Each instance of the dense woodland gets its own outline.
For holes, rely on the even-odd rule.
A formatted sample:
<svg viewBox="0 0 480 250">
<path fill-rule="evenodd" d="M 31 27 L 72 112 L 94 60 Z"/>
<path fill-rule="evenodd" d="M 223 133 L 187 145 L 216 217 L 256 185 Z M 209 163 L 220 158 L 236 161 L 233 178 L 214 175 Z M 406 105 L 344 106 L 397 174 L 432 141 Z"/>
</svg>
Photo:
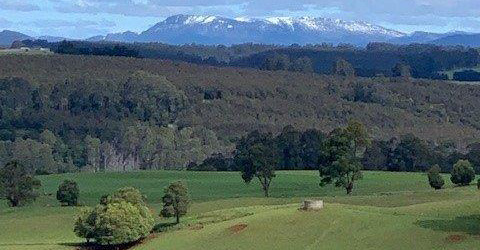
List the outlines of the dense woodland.
<svg viewBox="0 0 480 250">
<path fill-rule="evenodd" d="M 0 57 L 0 160 L 3 165 L 11 159 L 18 159 L 38 173 L 51 173 L 73 171 L 124 171 L 140 169 L 198 169 L 205 162 L 231 158 L 235 148 L 241 145 L 242 137 L 255 130 L 272 133 L 278 140 L 278 149 L 285 153 L 279 164 L 278 169 L 315 169 L 315 142 L 321 143 L 325 135 L 353 119 L 365 124 L 374 141 L 365 153 L 364 165 L 369 169 L 404 171 L 421 171 L 437 162 L 445 172 L 457 158 L 468 158 L 478 168 L 475 143 L 480 137 L 479 100 L 480 86 L 454 84 L 443 81 L 417 80 L 406 77 L 381 77 L 367 78 L 347 76 L 329 76 L 303 72 L 273 71 L 227 67 L 216 67 L 178 62 L 122 57 L 61 55 L 43 56 L 24 56 L 6 55 Z M 410 152 L 425 152 L 427 160 L 409 158 Z"/>
<path fill-rule="evenodd" d="M 65 54 L 123 56 L 142 58 L 150 58 L 163 59 L 215 66 L 229 66 L 253 68 L 264 70 L 284 70 L 300 72 L 313 72 L 323 74 L 336 74 L 335 65 L 338 60 L 345 60 L 353 67 L 355 75 L 364 77 L 385 76 L 397 76 L 396 67 L 401 64 L 409 67 L 408 75 L 416 78 L 447 79 L 447 75 L 441 72 L 459 68 L 472 68 L 480 63 L 480 50 L 458 46 L 446 47 L 423 44 L 397 45 L 382 43 L 371 43 L 365 48 L 360 48 L 349 45 L 332 46 L 327 44 L 302 46 L 298 45 L 285 46 L 273 45 L 251 44 L 234 45 L 229 47 L 221 45 L 217 46 L 187 45 L 178 46 L 156 43 L 137 43 L 131 44 L 80 42 L 66 41 L 55 43 L 49 43 L 45 41 L 26 41 L 14 43 L 14 47 L 28 46 L 33 47 L 37 46 L 48 47 L 57 53 Z M 455 80 L 464 81 L 472 81 L 473 78 L 455 77 Z"/>
</svg>

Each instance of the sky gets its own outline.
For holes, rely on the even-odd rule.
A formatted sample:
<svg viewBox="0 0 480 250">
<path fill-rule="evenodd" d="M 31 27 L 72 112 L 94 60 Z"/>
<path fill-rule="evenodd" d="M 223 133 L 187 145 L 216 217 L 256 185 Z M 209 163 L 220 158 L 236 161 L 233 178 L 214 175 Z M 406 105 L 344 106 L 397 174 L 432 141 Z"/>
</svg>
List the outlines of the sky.
<svg viewBox="0 0 480 250">
<path fill-rule="evenodd" d="M 6 29 L 18 31 L 31 36 L 47 35 L 74 38 L 83 38 L 117 32 L 130 31 L 141 32 L 170 16 L 178 14 L 217 15 L 227 17 L 255 17 L 259 18 L 275 16 L 304 16 L 337 18 L 352 21 L 365 21 L 404 32 L 422 31 L 433 32 L 463 31 L 480 33 L 480 0 L 292 0 L 150 0 L 0 0 L 0 31 Z"/>
</svg>

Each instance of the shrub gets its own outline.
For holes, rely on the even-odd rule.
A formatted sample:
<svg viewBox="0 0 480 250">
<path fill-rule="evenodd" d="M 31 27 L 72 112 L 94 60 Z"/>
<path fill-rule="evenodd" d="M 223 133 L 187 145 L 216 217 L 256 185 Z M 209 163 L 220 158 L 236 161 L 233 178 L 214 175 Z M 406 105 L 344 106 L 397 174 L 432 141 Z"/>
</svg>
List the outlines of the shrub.
<svg viewBox="0 0 480 250">
<path fill-rule="evenodd" d="M 468 160 L 459 160 L 453 167 L 453 169 L 451 175 L 451 179 L 452 183 L 462 186 L 466 186 L 470 184 L 471 182 L 475 177 L 475 173 L 473 168 L 471 164 Z"/>
<path fill-rule="evenodd" d="M 480 191 L 480 177 L 477 181 L 477 187 Z"/>
<path fill-rule="evenodd" d="M 78 186 L 76 182 L 72 180 L 65 180 L 59 187 L 57 191 L 56 197 L 58 201 L 69 206 L 76 206 L 78 203 L 79 194 L 80 192 Z"/>
<path fill-rule="evenodd" d="M 432 188 L 437 189 L 437 190 L 442 188 L 444 184 L 445 183 L 443 178 L 440 174 L 440 168 L 438 165 L 434 165 L 428 172 L 428 177 L 429 183 Z"/>
<path fill-rule="evenodd" d="M 145 237 L 152 231 L 154 224 L 154 218 L 145 203 L 144 198 L 139 191 L 133 188 L 121 188 L 113 194 L 102 198 L 101 203 L 94 208 L 83 210 L 76 220 L 74 231 L 78 237 L 87 238 L 87 242 L 94 238 L 96 243 L 103 245 L 116 245 L 130 243 L 137 241 Z"/>
</svg>

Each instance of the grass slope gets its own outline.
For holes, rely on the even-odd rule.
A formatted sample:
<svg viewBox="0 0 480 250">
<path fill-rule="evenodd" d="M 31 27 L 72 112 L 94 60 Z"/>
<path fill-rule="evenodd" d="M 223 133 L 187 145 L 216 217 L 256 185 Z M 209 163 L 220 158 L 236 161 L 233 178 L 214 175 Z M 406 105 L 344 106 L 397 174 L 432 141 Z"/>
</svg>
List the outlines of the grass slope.
<svg viewBox="0 0 480 250">
<path fill-rule="evenodd" d="M 72 233 L 74 217 L 80 208 L 59 207 L 53 196 L 57 187 L 63 179 L 75 179 L 81 188 L 81 204 L 94 205 L 102 195 L 124 186 L 135 186 L 148 196 L 148 202 L 155 211 L 159 211 L 163 188 L 172 181 L 182 179 L 188 184 L 193 202 L 190 212 L 179 229 L 157 234 L 136 249 L 427 249 L 456 249 L 475 248 L 480 242 L 476 235 L 480 233 L 480 194 L 475 187 L 455 188 L 448 180 L 446 189 L 439 191 L 432 190 L 428 185 L 425 174 L 405 173 L 366 172 L 363 180 L 359 181 L 353 196 L 346 196 L 344 190 L 329 186 L 322 188 L 318 186 L 318 173 L 314 171 L 279 172 L 272 185 L 272 198 L 264 199 L 258 183 L 243 184 L 238 173 L 184 172 L 156 171 L 152 172 L 93 174 L 73 174 L 41 176 L 44 195 L 34 204 L 28 207 L 14 209 L 0 206 L 0 249 L 75 249 L 74 244 L 83 242 Z M 309 213 L 297 211 L 299 202 L 306 197 L 320 197 L 326 201 L 326 208 L 320 212 Z"/>
</svg>

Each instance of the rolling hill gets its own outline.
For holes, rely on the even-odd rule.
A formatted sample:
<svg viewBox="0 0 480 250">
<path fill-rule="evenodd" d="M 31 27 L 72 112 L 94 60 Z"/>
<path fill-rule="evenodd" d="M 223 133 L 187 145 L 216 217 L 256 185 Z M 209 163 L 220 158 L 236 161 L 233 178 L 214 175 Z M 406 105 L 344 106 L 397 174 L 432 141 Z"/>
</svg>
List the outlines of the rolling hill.
<svg viewBox="0 0 480 250">
<path fill-rule="evenodd" d="M 23 40 L 27 39 L 31 39 L 31 37 L 27 35 L 17 32 L 8 30 L 4 30 L 0 32 L 0 46 L 7 47 L 8 47 L 15 41 Z"/>
<path fill-rule="evenodd" d="M 444 190 L 434 190 L 429 187 L 424 173 L 404 173 L 366 172 L 351 196 L 346 196 L 343 191 L 332 186 L 318 187 L 318 171 L 306 171 L 279 172 L 272 184 L 272 198 L 261 198 L 262 193 L 256 182 L 249 185 L 242 183 L 239 173 L 150 171 L 135 173 L 106 173 L 100 174 L 84 173 L 41 176 L 43 195 L 31 206 L 20 208 L 8 208 L 0 203 L 0 250 L 76 250 L 84 240 L 76 237 L 72 230 L 75 216 L 81 211 L 82 207 L 61 207 L 53 195 L 63 179 L 74 179 L 80 186 L 80 203 L 89 206 L 96 204 L 101 196 L 118 188 L 133 185 L 146 194 L 149 206 L 156 215 L 161 208 L 162 190 L 169 182 L 181 179 L 187 182 L 193 202 L 182 224 L 166 232 L 156 233 L 132 249 L 190 249 L 194 250 L 259 249 L 414 249 L 473 249 L 479 244 L 478 233 L 479 193 L 475 186 L 455 187 L 448 181 Z M 324 210 L 316 212 L 304 212 L 298 210 L 300 202 L 306 197 L 320 197 L 327 202 Z M 171 221 L 156 217 L 159 225 Z"/>
<path fill-rule="evenodd" d="M 434 141 L 453 140 L 461 147 L 480 139 L 480 115 L 478 110 L 480 90 L 480 86 L 474 85 L 455 84 L 447 81 L 437 81 L 379 77 L 347 79 L 340 77 L 282 71 L 263 71 L 251 69 L 225 68 L 157 60 L 115 57 L 55 55 L 53 56 L 0 56 L 0 75 L 4 78 L 19 77 L 36 86 L 42 86 L 41 91 L 51 91 L 53 86 L 62 87 L 66 98 L 72 98 L 82 93 L 88 98 L 89 93 L 99 95 L 100 100 L 107 98 L 115 98 L 117 86 L 121 86 L 138 71 L 164 77 L 187 97 L 188 105 L 177 115 L 175 123 L 181 127 L 190 126 L 201 126 L 213 131 L 216 135 L 225 140 L 237 138 L 247 132 L 257 129 L 279 133 L 284 126 L 292 125 L 301 130 L 313 128 L 329 131 L 355 118 L 365 124 L 375 138 L 386 139 L 396 136 L 412 133 L 423 139 Z M 111 136 L 117 136 L 109 124 L 118 124 L 105 116 L 102 123 L 97 122 L 102 113 L 85 110 L 84 116 L 78 116 L 76 112 L 65 113 L 53 107 L 46 107 L 45 114 L 47 118 L 37 111 L 28 116 L 29 122 L 17 123 L 23 126 L 30 126 L 59 129 L 66 126 L 83 131 L 91 125 L 103 135 L 102 131 Z M 206 99 L 206 93 L 213 91 L 222 94 L 213 99 Z M 99 82 L 103 84 L 88 85 L 88 82 Z M 78 118 L 82 120 L 81 124 L 77 123 Z"/>
</svg>

